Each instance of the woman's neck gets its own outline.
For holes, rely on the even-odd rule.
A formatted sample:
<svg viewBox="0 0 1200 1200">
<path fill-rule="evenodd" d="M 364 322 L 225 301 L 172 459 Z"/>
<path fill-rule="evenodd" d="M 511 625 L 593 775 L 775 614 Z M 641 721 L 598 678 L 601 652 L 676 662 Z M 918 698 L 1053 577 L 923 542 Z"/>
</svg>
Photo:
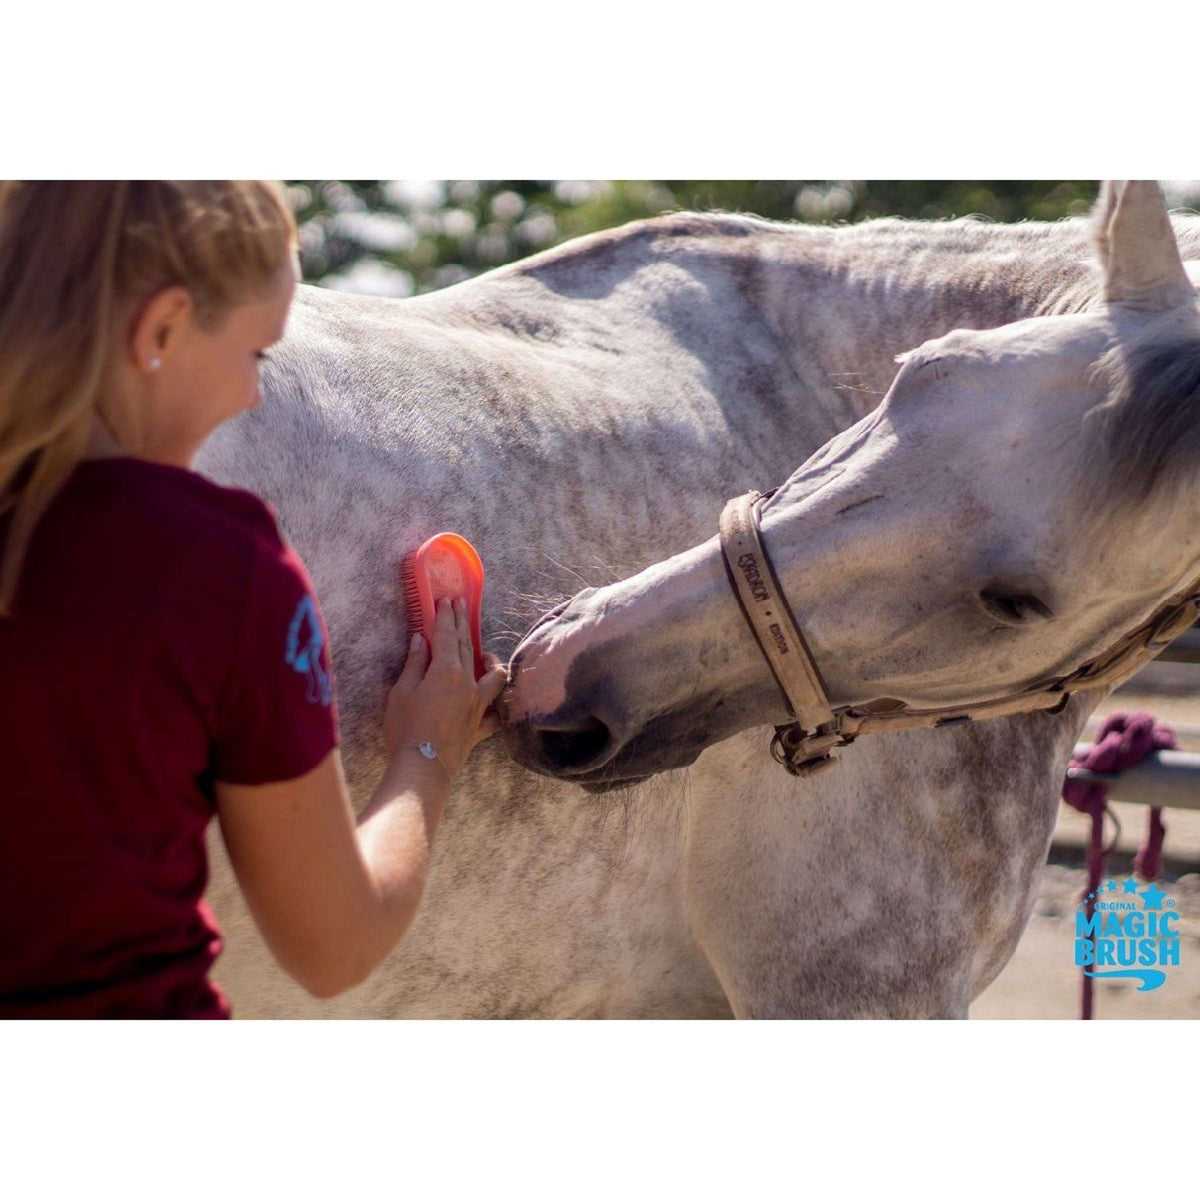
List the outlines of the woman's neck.
<svg viewBox="0 0 1200 1200">
<path fill-rule="evenodd" d="M 93 422 L 88 444 L 82 456 L 82 460 L 127 456 L 127 453 L 114 438 L 103 419 L 96 413 L 93 417 Z"/>
</svg>

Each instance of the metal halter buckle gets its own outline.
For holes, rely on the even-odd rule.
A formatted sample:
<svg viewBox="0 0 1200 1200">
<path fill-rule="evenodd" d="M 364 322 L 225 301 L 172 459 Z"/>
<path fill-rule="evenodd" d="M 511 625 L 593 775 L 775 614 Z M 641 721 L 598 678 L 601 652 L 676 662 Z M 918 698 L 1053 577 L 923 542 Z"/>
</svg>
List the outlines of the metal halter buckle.
<svg viewBox="0 0 1200 1200">
<path fill-rule="evenodd" d="M 838 764 L 839 760 L 829 752 L 835 747 L 849 742 L 832 729 L 824 726 L 810 734 L 797 723 L 776 725 L 770 748 L 773 758 L 793 776 L 810 777 Z"/>
</svg>

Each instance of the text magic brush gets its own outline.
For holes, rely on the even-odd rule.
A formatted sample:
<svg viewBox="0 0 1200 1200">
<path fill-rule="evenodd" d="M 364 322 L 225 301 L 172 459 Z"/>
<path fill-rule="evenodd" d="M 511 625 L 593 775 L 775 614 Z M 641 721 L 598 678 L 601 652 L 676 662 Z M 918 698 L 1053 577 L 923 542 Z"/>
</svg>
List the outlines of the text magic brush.
<svg viewBox="0 0 1200 1200">
<path fill-rule="evenodd" d="M 484 570 L 480 557 L 472 545 L 461 535 L 445 532 L 432 536 L 416 549 L 407 553 L 402 560 L 402 580 L 410 632 L 419 631 L 431 647 L 435 625 L 436 605 L 439 598 L 463 596 L 466 600 L 474 653 L 474 670 L 476 681 L 484 674 L 481 632 L 481 604 L 484 581 Z"/>
</svg>

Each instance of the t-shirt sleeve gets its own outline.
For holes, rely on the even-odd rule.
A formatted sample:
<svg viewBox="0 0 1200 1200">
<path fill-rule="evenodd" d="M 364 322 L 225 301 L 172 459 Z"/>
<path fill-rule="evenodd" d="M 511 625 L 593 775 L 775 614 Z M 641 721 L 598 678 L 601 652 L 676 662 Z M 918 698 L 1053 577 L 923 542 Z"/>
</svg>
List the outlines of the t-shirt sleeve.
<svg viewBox="0 0 1200 1200">
<path fill-rule="evenodd" d="M 298 554 L 281 538 L 258 537 L 250 569 L 246 606 L 230 671 L 218 706 L 215 778 L 225 782 L 250 785 L 290 780 L 311 771 L 340 742 L 328 635 L 312 583 Z"/>
</svg>

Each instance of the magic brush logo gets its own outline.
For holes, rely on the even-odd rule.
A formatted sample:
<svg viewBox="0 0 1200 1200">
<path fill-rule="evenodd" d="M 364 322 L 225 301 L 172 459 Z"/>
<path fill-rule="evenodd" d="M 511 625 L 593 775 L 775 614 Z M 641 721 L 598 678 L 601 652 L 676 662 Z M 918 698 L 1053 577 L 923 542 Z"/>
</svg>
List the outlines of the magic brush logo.
<svg viewBox="0 0 1200 1200">
<path fill-rule="evenodd" d="M 1075 920 L 1075 965 L 1086 968 L 1084 973 L 1094 978 L 1135 978 L 1141 981 L 1138 991 L 1153 991 L 1166 981 L 1165 967 L 1178 967 L 1180 963 L 1180 936 L 1175 902 L 1154 883 L 1139 891 L 1137 881 L 1130 876 L 1122 885 L 1111 879 L 1104 888 L 1088 894 Z M 1114 967 L 1107 970 L 1093 969 L 1099 967 Z"/>
</svg>

